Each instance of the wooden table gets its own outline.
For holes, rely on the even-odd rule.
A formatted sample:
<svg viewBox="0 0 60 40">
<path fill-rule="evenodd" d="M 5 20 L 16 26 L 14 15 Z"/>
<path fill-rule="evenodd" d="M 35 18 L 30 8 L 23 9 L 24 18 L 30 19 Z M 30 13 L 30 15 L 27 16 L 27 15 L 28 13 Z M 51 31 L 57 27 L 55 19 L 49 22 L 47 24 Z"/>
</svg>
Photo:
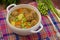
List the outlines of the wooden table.
<svg viewBox="0 0 60 40">
<path fill-rule="evenodd" d="M 55 7 L 58 7 L 56 8 L 60 9 L 60 0 L 52 0 L 53 3 Z M 20 3 L 28 3 L 36 0 L 20 0 Z M 4 9 L 4 5 L 0 5 L 0 9 Z"/>
<path fill-rule="evenodd" d="M 56 8 L 60 9 L 60 0 L 52 0 L 53 3 Z"/>
</svg>

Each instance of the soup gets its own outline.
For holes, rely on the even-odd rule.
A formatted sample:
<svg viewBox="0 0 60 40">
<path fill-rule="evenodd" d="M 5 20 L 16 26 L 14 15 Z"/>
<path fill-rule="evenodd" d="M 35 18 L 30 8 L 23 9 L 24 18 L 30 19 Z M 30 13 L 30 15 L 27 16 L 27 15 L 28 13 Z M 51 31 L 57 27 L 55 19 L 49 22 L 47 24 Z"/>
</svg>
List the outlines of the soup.
<svg viewBox="0 0 60 40">
<path fill-rule="evenodd" d="M 30 28 L 37 24 L 37 23 L 39 20 L 37 13 L 33 10 L 26 8 L 21 8 L 14 10 L 9 16 L 9 21 L 11 24 L 12 25 L 18 28 L 22 28 L 25 29 Z"/>
</svg>

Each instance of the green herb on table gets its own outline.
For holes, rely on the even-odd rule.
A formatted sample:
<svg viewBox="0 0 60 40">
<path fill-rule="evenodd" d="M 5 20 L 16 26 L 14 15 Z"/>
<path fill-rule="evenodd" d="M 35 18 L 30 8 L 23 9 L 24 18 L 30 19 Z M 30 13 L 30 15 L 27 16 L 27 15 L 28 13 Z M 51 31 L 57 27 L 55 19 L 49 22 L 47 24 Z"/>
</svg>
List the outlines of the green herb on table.
<svg viewBox="0 0 60 40">
<path fill-rule="evenodd" d="M 43 16 L 44 14 L 44 16 L 48 14 L 48 8 L 46 4 L 39 0 L 36 0 L 36 1 L 38 4 L 38 9 Z"/>
<path fill-rule="evenodd" d="M 47 7 L 47 9 L 51 10 L 54 14 L 57 14 L 59 18 L 60 17 L 60 14 L 57 11 L 53 5 L 51 0 L 36 0 L 37 3 L 38 3 L 38 9 L 41 10 L 40 12 L 41 12 L 42 15 L 46 14 L 47 15 L 47 13 L 44 13 L 48 11 L 42 12 L 41 11 L 47 10 L 44 8 L 44 10 L 41 10 L 41 9 L 43 9 L 43 8 L 41 8 L 40 4 L 41 5 L 41 3 L 44 3 L 44 5 L 47 5 L 42 7 Z M 43 4 L 42 5 L 43 5 Z"/>
<path fill-rule="evenodd" d="M 51 0 L 46 0 L 48 1 L 44 0 L 43 1 L 48 7 L 52 12 L 58 15 L 59 18 L 60 16 L 60 15 L 57 11 L 53 5 Z"/>
</svg>

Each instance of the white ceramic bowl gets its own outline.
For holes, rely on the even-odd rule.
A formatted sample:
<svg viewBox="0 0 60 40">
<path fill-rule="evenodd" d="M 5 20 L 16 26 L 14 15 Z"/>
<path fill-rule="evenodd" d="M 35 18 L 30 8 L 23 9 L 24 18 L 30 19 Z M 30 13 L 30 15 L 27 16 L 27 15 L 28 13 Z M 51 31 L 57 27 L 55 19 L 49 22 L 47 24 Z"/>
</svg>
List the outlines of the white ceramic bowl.
<svg viewBox="0 0 60 40">
<path fill-rule="evenodd" d="M 43 29 L 43 25 L 41 24 L 41 15 L 37 8 L 34 7 L 28 4 L 20 4 L 20 5 L 15 5 L 15 4 L 12 4 L 7 7 L 7 17 L 6 17 L 6 22 L 7 22 L 7 24 L 12 31 L 15 32 L 16 34 L 19 34 L 19 35 L 28 35 L 34 33 L 40 32 Z M 37 14 L 38 14 L 39 20 L 38 23 L 34 26 L 28 29 L 20 29 L 20 28 L 16 28 L 16 27 L 14 27 L 13 25 L 11 25 L 8 18 L 9 18 L 9 16 L 13 10 L 13 11 L 20 8 L 28 8 L 33 10 L 36 11 Z M 11 6 L 15 6 L 11 8 Z M 39 27 L 40 27 L 40 28 Z M 39 29 L 38 28 L 39 28 Z M 38 30 L 37 29 L 38 29 Z M 37 30 L 37 31 L 36 30 Z"/>
</svg>

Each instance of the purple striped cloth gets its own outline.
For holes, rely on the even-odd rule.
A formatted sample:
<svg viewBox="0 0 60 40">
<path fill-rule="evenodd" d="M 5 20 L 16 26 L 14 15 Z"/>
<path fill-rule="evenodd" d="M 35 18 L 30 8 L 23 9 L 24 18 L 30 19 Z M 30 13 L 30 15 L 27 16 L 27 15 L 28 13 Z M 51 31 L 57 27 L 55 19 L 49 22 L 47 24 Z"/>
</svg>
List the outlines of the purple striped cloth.
<svg viewBox="0 0 60 40">
<path fill-rule="evenodd" d="M 6 13 L 3 9 L 1 12 L 0 10 L 0 40 L 59 40 L 57 36 L 56 35 L 56 31 L 54 29 L 53 24 L 52 24 L 47 16 L 42 16 L 42 21 L 41 21 L 43 25 L 44 26 L 42 31 L 36 34 L 32 34 L 27 36 L 20 36 L 17 34 L 12 32 L 12 31 L 8 26 L 6 23 L 6 19 L 5 21 L 6 17 Z M 60 22 L 59 22 L 54 14 L 50 13 L 50 11 L 48 11 L 48 13 L 53 22 L 57 29 L 59 31 Z M 56 25 L 57 25 L 58 26 L 56 26 Z"/>
</svg>

